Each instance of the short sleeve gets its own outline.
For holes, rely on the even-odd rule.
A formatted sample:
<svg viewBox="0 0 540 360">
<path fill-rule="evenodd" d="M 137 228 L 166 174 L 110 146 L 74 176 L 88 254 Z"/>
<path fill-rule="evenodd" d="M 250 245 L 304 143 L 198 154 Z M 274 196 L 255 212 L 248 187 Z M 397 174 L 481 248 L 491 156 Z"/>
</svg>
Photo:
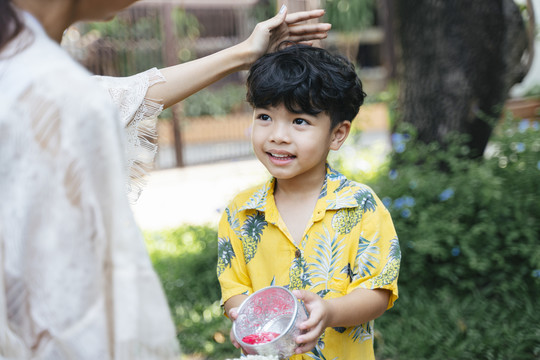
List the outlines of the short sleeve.
<svg viewBox="0 0 540 360">
<path fill-rule="evenodd" d="M 241 240 L 239 236 L 239 228 L 235 225 L 239 223 L 236 212 L 232 206 L 228 206 L 222 216 L 219 224 L 218 233 L 218 253 L 217 272 L 222 294 L 221 305 L 223 306 L 226 301 L 233 296 L 243 294 L 247 294 L 253 292 L 251 282 L 245 262 Z"/>
<path fill-rule="evenodd" d="M 389 212 L 377 196 L 373 193 L 375 204 L 373 208 L 365 209 L 362 216 L 359 244 L 355 260 L 354 271 L 355 276 L 347 291 L 350 292 L 359 287 L 369 289 L 386 289 L 391 291 L 388 308 L 392 307 L 395 301 L 398 297 L 398 288 L 397 283 L 400 267 L 401 254 L 398 238 Z"/>
<path fill-rule="evenodd" d="M 125 138 L 126 170 L 129 178 L 126 183 L 129 200 L 133 203 L 137 201 L 146 183 L 145 177 L 148 172 L 152 168 L 157 150 L 156 140 L 157 136 L 157 118 L 164 106 L 157 101 L 146 97 L 148 88 L 165 80 L 157 68 L 153 68 L 145 72 L 128 77 L 117 77 L 95 76 L 99 84 L 107 90 L 113 102 L 119 110 L 121 124 L 124 128 Z"/>
</svg>

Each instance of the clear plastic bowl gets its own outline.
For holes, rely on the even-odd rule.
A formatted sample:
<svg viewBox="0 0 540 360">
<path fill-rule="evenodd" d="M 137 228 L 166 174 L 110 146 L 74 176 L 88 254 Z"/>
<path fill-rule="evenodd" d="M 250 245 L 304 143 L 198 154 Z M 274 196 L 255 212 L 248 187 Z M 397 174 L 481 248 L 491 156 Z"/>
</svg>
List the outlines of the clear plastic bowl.
<svg viewBox="0 0 540 360">
<path fill-rule="evenodd" d="M 277 356 L 282 359 L 293 355 L 297 346 L 295 339 L 301 332 L 297 325 L 307 319 L 308 315 L 303 303 L 296 298 L 288 289 L 278 286 L 270 286 L 257 291 L 247 298 L 238 309 L 238 316 L 232 327 L 233 335 L 246 353 L 252 355 Z M 256 344 L 252 344 L 242 341 L 247 336 L 260 334 L 275 333 L 280 334 L 270 341 Z"/>
</svg>

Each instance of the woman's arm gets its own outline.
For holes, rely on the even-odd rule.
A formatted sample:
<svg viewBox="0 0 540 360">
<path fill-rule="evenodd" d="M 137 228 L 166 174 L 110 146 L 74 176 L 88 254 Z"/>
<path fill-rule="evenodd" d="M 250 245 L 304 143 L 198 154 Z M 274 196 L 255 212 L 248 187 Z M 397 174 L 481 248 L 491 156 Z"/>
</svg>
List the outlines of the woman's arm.
<svg viewBox="0 0 540 360">
<path fill-rule="evenodd" d="M 205 57 L 177 65 L 161 69 L 161 72 L 165 78 L 166 82 L 154 85 L 148 90 L 147 97 L 162 102 L 166 108 L 184 99 L 200 90 L 234 72 L 247 69 L 254 61 L 267 52 L 275 50 L 284 41 L 289 41 L 309 43 L 313 40 L 326 38 L 331 25 L 326 23 L 300 23 L 305 21 L 319 18 L 324 14 L 324 10 L 316 10 L 300 12 L 287 15 L 284 6 L 279 13 L 272 18 L 257 24 L 250 37 L 241 43 Z"/>
</svg>

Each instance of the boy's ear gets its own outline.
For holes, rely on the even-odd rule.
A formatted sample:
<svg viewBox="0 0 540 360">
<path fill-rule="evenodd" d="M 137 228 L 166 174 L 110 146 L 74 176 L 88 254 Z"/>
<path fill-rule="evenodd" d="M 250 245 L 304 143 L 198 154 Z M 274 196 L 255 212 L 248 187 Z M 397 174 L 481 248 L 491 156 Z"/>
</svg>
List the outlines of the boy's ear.
<svg viewBox="0 0 540 360">
<path fill-rule="evenodd" d="M 351 122 L 349 120 L 345 120 L 338 124 L 332 131 L 331 137 L 330 150 L 339 150 L 339 149 L 347 138 L 349 134 L 351 126 Z"/>
</svg>

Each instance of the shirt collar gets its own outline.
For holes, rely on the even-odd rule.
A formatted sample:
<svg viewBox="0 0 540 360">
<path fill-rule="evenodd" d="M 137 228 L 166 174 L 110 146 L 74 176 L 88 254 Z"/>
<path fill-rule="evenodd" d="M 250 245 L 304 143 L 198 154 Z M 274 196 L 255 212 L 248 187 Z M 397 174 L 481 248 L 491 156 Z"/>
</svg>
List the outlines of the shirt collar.
<svg viewBox="0 0 540 360">
<path fill-rule="evenodd" d="M 332 168 L 327 162 L 325 179 L 319 197 L 318 205 L 323 201 L 323 207 L 327 210 L 335 210 L 343 208 L 349 208 L 358 206 L 353 189 L 348 188 L 352 183 L 343 174 Z M 274 187 L 275 183 L 275 178 L 271 178 L 262 186 L 256 189 L 249 199 L 240 206 L 240 210 L 255 210 L 265 212 L 267 208 L 267 202 L 270 197 L 273 198 Z"/>
</svg>

